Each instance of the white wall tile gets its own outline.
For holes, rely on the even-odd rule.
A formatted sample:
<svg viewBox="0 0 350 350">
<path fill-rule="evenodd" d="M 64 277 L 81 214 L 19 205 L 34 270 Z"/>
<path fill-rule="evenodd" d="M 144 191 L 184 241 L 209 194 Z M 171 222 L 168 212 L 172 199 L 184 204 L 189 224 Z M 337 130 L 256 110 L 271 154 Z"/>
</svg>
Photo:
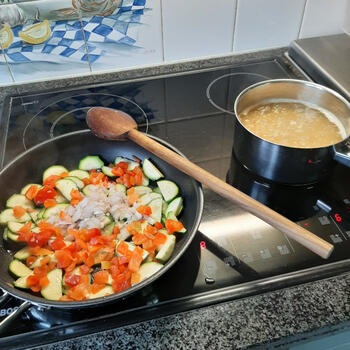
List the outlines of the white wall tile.
<svg viewBox="0 0 350 350">
<path fill-rule="evenodd" d="M 342 33 L 346 18 L 350 18 L 350 0 L 307 0 L 305 11 L 300 33 L 300 38 L 312 37 L 316 36 Z"/>
<path fill-rule="evenodd" d="M 0 48 L 0 86 L 7 85 L 8 85 L 12 83 L 12 80 L 9 74 L 7 67 L 6 67 L 4 62 L 3 55 Z"/>
<path fill-rule="evenodd" d="M 292 40 L 297 39 L 304 9 L 306 0 L 238 0 L 235 35 L 234 40 L 234 52 L 255 50 L 289 45 Z"/>
<path fill-rule="evenodd" d="M 213 1 L 209 0 L 162 0 L 163 22 L 163 34 L 165 61 L 171 61 L 212 55 L 227 54 L 232 51 L 232 42 L 235 14 L 235 10 L 236 0 L 217 0 Z"/>
</svg>

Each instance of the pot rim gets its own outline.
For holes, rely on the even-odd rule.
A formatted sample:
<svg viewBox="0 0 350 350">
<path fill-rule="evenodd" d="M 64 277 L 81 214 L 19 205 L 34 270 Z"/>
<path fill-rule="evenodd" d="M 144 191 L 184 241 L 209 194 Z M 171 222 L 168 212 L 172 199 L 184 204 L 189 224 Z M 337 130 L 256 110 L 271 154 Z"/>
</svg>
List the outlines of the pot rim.
<svg viewBox="0 0 350 350">
<path fill-rule="evenodd" d="M 248 129 L 243 125 L 238 117 L 237 108 L 238 105 L 243 96 L 244 95 L 251 90 L 263 85 L 281 83 L 288 83 L 304 85 L 310 86 L 318 89 L 323 90 L 331 94 L 340 100 L 350 111 L 350 102 L 345 99 L 344 97 L 334 90 L 320 84 L 304 80 L 298 79 L 271 79 L 255 83 L 242 90 L 236 98 L 234 105 L 234 113 L 236 121 L 249 133 L 254 136 L 263 141 L 279 147 L 301 150 L 318 150 L 333 147 L 341 143 L 350 138 L 350 135 L 348 135 L 340 141 L 330 145 L 321 147 L 305 148 L 296 147 L 288 146 L 283 145 L 269 141 L 257 135 Z"/>
</svg>

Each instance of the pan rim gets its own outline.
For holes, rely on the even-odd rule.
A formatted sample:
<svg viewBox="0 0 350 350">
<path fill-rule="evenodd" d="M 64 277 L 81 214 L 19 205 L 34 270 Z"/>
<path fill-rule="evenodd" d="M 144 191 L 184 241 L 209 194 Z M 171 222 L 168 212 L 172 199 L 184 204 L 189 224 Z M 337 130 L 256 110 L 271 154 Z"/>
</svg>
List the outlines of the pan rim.
<svg viewBox="0 0 350 350">
<path fill-rule="evenodd" d="M 104 304 L 115 302 L 135 293 L 156 280 L 162 275 L 166 273 L 180 258 L 187 249 L 193 240 L 199 227 L 202 218 L 204 203 L 204 197 L 201 184 L 189 177 L 193 185 L 198 200 L 197 203 L 197 213 L 190 236 L 181 249 L 181 253 L 174 257 L 170 264 L 166 265 L 155 274 L 134 286 L 119 293 L 112 294 L 108 296 L 99 298 L 80 301 L 68 302 L 46 300 L 42 297 L 35 296 L 21 290 L 8 285 L 0 280 L 0 288 L 8 293 L 12 296 L 25 302 L 28 302 L 32 305 L 48 308 L 54 307 L 64 309 L 69 309 L 95 307 Z M 45 146 L 45 145 L 61 139 L 72 137 L 76 135 L 81 135 L 90 134 L 95 136 L 90 129 L 84 129 L 64 134 L 44 141 L 34 146 L 17 156 L 0 171 L 0 177 L 9 168 L 15 164 L 19 160 L 35 150 Z M 184 154 L 172 145 L 160 138 L 147 134 L 148 136 L 164 145 L 185 158 Z"/>
</svg>

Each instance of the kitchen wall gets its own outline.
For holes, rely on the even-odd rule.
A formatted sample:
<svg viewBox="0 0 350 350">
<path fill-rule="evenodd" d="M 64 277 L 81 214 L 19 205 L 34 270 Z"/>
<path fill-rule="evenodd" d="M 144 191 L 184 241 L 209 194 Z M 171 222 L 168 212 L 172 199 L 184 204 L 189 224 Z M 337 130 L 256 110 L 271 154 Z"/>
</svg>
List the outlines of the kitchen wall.
<svg viewBox="0 0 350 350">
<path fill-rule="evenodd" d="M 201 58 L 211 56 L 226 55 L 289 45 L 293 39 L 341 33 L 350 21 L 350 0 L 175 0 L 102 0 L 98 2 L 91 0 L 0 0 L 0 86 L 11 84 L 111 71 Z"/>
</svg>

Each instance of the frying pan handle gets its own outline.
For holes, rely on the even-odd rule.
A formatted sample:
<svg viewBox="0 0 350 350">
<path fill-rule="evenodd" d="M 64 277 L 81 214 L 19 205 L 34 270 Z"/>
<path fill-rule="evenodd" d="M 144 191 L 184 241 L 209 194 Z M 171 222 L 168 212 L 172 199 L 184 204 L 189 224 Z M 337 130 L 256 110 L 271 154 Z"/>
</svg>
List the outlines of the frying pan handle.
<svg viewBox="0 0 350 350">
<path fill-rule="evenodd" d="M 348 167 L 350 167 L 350 138 L 349 138 L 343 142 L 333 146 L 334 150 L 334 159 L 338 162 Z"/>
<path fill-rule="evenodd" d="M 16 318 L 30 307 L 33 305 L 27 301 L 25 301 L 14 311 L 4 319 L 0 322 L 0 334 L 2 334 L 10 325 Z"/>
</svg>

